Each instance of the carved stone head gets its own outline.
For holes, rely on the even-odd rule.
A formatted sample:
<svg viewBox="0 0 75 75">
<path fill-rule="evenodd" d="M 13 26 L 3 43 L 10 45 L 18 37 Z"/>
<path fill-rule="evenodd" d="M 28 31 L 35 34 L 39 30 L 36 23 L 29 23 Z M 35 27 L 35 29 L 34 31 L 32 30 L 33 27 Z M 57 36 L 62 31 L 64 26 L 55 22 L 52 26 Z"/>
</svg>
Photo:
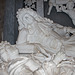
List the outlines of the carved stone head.
<svg viewBox="0 0 75 75">
<path fill-rule="evenodd" d="M 69 10 L 73 9 L 74 5 L 74 2 L 72 1 L 70 1 L 67 3 L 67 7 Z"/>
</svg>

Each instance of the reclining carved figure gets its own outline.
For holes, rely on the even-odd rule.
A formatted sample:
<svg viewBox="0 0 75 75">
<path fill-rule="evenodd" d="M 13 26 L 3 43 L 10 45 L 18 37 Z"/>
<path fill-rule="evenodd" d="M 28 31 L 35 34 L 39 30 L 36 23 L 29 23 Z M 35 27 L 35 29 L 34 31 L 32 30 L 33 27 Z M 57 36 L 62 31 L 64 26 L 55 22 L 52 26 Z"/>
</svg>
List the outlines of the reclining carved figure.
<svg viewBox="0 0 75 75">
<path fill-rule="evenodd" d="M 61 26 L 61 25 L 54 23 L 50 20 L 49 19 L 40 17 L 37 13 L 32 10 L 28 8 L 24 9 L 23 7 L 23 9 L 19 9 L 18 13 L 17 11 L 17 16 L 19 24 L 19 33 L 18 38 L 15 45 L 11 45 L 11 44 L 5 41 L 0 43 L 0 74 L 5 75 L 75 75 L 75 62 L 74 58 L 75 56 L 75 52 L 74 47 L 75 49 L 75 43 L 74 41 L 75 37 L 74 33 L 75 30 L 71 28 Z M 20 55 L 21 52 L 19 51 L 24 50 L 28 52 L 29 54 L 24 56 Z M 73 33 L 72 34 L 70 37 L 69 33 Z M 62 29 L 62 33 L 61 31 Z"/>
<path fill-rule="evenodd" d="M 54 23 L 52 22 L 54 21 L 48 20 L 50 19 L 40 17 L 37 13 L 32 10 L 28 8 L 26 9 L 19 9 L 18 13 L 17 11 L 17 16 L 19 24 L 19 35 L 16 43 L 18 48 L 18 45 L 22 46 L 20 45 L 23 44 L 21 45 L 26 44 L 23 46 L 27 46 L 26 45 L 30 47 L 33 46 L 34 46 L 32 50 L 36 48 L 45 55 L 48 56 L 49 56 L 48 53 L 56 53 L 61 50 L 64 45 L 64 49 L 67 54 L 67 51 L 71 51 L 69 52 L 73 51 L 74 54 L 74 47 L 73 45 L 75 45 L 74 39 L 75 37 L 74 33 L 75 35 L 75 29 L 74 29 L 70 27 L 64 27 L 58 24 Z M 73 35 L 71 36 L 68 34 L 72 33 Z M 75 57 L 75 55 L 73 55 L 75 54 L 70 55 Z M 65 36 L 60 36 L 63 35 Z M 19 48 L 20 50 L 20 47 Z"/>
</svg>

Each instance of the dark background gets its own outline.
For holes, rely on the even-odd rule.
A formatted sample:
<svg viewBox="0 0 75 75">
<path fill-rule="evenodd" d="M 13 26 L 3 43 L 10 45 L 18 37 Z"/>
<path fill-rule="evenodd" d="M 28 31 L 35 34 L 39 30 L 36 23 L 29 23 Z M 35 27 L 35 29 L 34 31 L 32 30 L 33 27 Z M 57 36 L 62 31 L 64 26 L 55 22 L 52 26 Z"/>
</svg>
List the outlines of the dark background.
<svg viewBox="0 0 75 75">
<path fill-rule="evenodd" d="M 4 18 L 4 12 L 5 4 L 5 0 L 0 0 L 0 43 L 2 40 L 2 34 L 3 30 Z"/>
</svg>

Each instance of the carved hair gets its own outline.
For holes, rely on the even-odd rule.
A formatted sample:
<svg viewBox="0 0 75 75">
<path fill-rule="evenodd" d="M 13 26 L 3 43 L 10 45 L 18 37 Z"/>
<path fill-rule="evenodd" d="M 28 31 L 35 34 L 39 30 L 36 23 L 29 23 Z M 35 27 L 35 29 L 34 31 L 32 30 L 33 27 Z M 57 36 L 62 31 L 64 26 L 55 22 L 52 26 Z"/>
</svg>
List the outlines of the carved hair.
<svg viewBox="0 0 75 75">
<path fill-rule="evenodd" d="M 24 17 L 25 14 L 28 14 L 31 15 L 35 20 L 39 22 L 43 22 L 49 24 L 53 23 L 53 21 L 50 20 L 51 19 L 43 18 L 37 14 L 36 12 L 29 8 L 23 8 L 23 9 L 19 9 L 17 13 L 17 17 L 19 19 L 20 18 L 22 20 L 23 17 Z M 22 21 L 21 22 L 22 22 Z"/>
</svg>

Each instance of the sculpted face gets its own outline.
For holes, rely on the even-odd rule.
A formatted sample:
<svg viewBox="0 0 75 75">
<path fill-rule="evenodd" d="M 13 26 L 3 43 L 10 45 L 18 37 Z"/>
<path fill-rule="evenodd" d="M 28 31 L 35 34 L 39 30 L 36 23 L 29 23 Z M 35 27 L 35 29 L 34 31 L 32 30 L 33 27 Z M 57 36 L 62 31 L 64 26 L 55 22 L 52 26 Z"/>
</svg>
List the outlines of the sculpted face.
<svg viewBox="0 0 75 75">
<path fill-rule="evenodd" d="M 27 23 L 28 24 L 32 24 L 34 21 L 33 17 L 29 14 L 27 14 L 29 13 L 25 14 L 23 18 L 23 22 Z"/>
<path fill-rule="evenodd" d="M 34 21 L 34 17 L 31 15 L 27 13 L 23 14 L 25 13 L 20 13 L 22 14 L 19 13 L 17 17 L 18 17 L 19 29 L 26 28 L 27 28 L 29 24 L 30 26 Z"/>
<path fill-rule="evenodd" d="M 69 3 L 68 1 L 67 8 L 69 9 L 73 9 L 74 5 L 74 4 L 71 0 Z"/>
</svg>

